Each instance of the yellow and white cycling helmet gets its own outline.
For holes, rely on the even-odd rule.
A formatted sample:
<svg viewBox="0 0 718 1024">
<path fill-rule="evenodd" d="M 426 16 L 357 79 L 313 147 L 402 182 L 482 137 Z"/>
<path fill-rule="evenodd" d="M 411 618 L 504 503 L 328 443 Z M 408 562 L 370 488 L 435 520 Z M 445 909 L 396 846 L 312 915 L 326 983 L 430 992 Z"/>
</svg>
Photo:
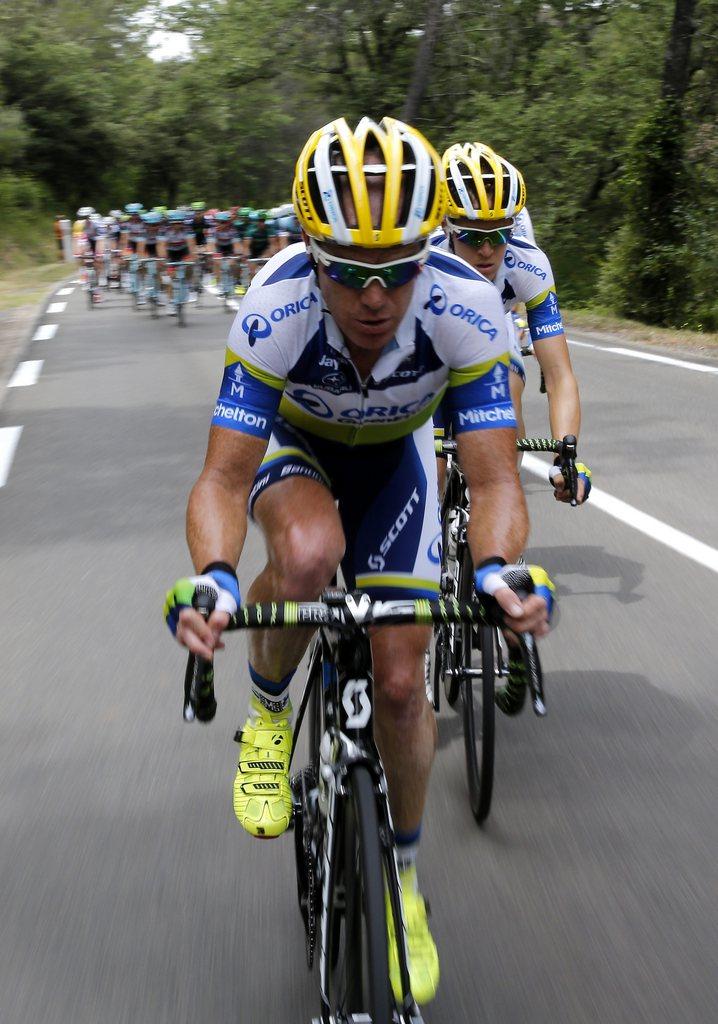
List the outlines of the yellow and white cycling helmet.
<svg viewBox="0 0 718 1024">
<path fill-rule="evenodd" d="M 334 120 L 311 135 L 297 160 L 293 188 L 294 209 L 301 225 L 311 238 L 343 244 L 375 248 L 409 244 L 428 237 L 441 222 L 445 213 L 446 201 L 439 155 L 416 128 L 390 117 L 384 117 L 379 123 L 365 116 L 352 133 L 344 117 Z M 379 222 L 373 224 L 368 183 L 381 182 L 383 197 Z"/>
<path fill-rule="evenodd" d="M 453 144 L 443 155 L 442 160 L 448 195 L 448 217 L 480 220 L 501 220 L 515 217 L 526 204 L 526 190 L 523 176 L 514 166 L 487 146 L 480 143 Z"/>
</svg>

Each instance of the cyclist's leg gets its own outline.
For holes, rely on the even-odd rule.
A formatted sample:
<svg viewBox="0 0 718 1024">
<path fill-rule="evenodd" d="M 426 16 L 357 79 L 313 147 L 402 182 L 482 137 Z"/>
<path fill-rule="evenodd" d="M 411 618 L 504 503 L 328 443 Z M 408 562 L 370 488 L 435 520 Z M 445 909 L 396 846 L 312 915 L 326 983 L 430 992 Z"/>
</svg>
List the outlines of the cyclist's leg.
<svg viewBox="0 0 718 1024">
<path fill-rule="evenodd" d="M 314 600 L 328 586 L 339 565 L 344 549 L 344 540 L 341 525 L 333 497 L 325 484 L 305 476 L 286 476 L 261 491 L 254 506 L 253 516 L 263 532 L 267 549 L 267 564 L 248 590 L 247 601 L 252 602 L 275 600 Z M 302 656 L 313 631 L 293 630 L 283 633 L 276 631 L 251 631 L 248 640 L 251 665 L 262 677 L 278 682 L 295 669 Z M 256 483 L 262 482 L 263 474 L 261 468 Z"/>
<path fill-rule="evenodd" d="M 345 547 L 338 514 L 323 470 L 307 451 L 299 445 L 281 443 L 276 435 L 283 430 L 278 423 L 250 495 L 250 513 L 263 530 L 267 548 L 267 564 L 247 593 L 250 602 L 284 599 L 310 600 L 317 597 L 334 575 Z M 252 633 L 249 646 L 249 669 L 252 685 L 249 717 L 242 730 L 239 761 L 234 787 L 234 808 L 237 819 L 250 834 L 266 838 L 281 834 L 290 825 L 292 805 L 288 774 L 292 737 L 288 688 L 295 669 L 312 634 L 312 630 L 283 633 L 269 631 Z"/>
<path fill-rule="evenodd" d="M 347 539 L 347 554 L 342 564 L 348 587 L 355 584 L 376 599 L 437 597 L 439 589 L 440 562 L 438 548 L 440 530 L 433 425 L 430 420 L 411 436 L 379 447 L 364 456 L 373 475 L 355 469 L 339 491 L 339 503 Z M 381 628 L 372 637 L 375 685 L 375 732 L 387 778 L 404 899 L 412 990 L 418 1002 L 428 1002 L 435 994 L 439 978 L 438 953 L 429 930 L 424 901 L 418 891 L 415 861 L 437 734 L 434 711 L 426 696 L 424 681 L 424 656 L 430 637 L 430 627 L 415 626 Z M 390 974 L 395 995 L 400 998 L 399 966 L 393 925 L 390 920 Z"/>
</svg>

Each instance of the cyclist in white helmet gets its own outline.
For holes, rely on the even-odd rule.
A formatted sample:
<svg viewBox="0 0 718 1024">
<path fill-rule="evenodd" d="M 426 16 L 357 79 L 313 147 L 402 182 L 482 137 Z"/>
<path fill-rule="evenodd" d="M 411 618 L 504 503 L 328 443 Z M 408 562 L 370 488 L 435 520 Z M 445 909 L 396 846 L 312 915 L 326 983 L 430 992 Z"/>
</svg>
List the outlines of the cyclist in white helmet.
<svg viewBox="0 0 718 1024">
<path fill-rule="evenodd" d="M 491 585 L 513 629 L 547 632 L 550 587 L 521 601 L 510 589 L 504 567 L 521 553 L 529 524 L 515 465 L 515 420 L 509 393 L 507 337 L 501 301 L 494 287 L 454 255 L 431 249 L 428 238 L 444 217 L 445 195 L 439 156 L 417 130 L 387 116 L 379 124 L 365 117 L 354 130 L 341 118 L 312 133 L 297 162 L 292 195 L 305 240 L 276 254 L 253 280 L 230 334 L 222 386 L 215 410 L 205 467 L 190 496 L 187 534 L 193 562 L 203 582 L 181 580 L 167 596 L 165 618 L 180 642 L 207 659 L 212 657 L 230 615 L 215 611 L 207 623 L 186 603 L 195 585 L 210 586 L 230 612 L 241 600 L 235 569 L 246 537 L 246 504 L 267 542 L 267 565 L 248 590 L 247 600 L 316 599 L 341 564 L 345 584 L 365 590 L 372 598 L 425 597 L 439 593 L 438 511 L 432 413 L 445 394 L 475 508 L 469 532 L 478 589 Z M 424 692 L 424 654 L 431 630 L 415 626 L 381 628 L 371 637 L 377 697 L 375 731 L 387 774 L 406 911 L 412 992 L 419 1003 L 433 998 L 440 978 L 438 957 L 417 883 L 415 860 L 437 735 L 433 711 Z M 244 726 L 233 799 L 236 817 L 250 834 L 269 839 L 290 826 L 291 802 L 288 767 L 292 736 L 289 684 L 310 637 L 301 632 L 284 635 L 258 632 L 249 636 L 250 714 Z M 390 977 L 400 998 L 396 942 L 390 937 Z"/>
<path fill-rule="evenodd" d="M 559 438 L 572 434 L 578 437 L 580 428 L 580 405 L 578 385 L 572 369 L 550 261 L 545 253 L 527 239 L 516 235 L 516 219 L 525 207 L 526 191 L 522 174 L 505 159 L 481 143 L 455 144 L 444 153 L 442 160 L 447 182 L 448 206 L 443 238 L 435 240 L 438 246 L 459 256 L 498 288 L 507 316 L 518 301 L 526 304 L 529 331 L 546 384 L 552 435 Z M 515 333 L 511 331 L 510 340 L 514 342 L 511 355 L 511 389 L 520 435 L 525 433 L 521 402 L 525 381 L 525 369 Z M 556 466 L 553 472 L 555 495 L 561 502 L 570 500 L 568 488 Z M 579 503 L 587 499 L 590 489 L 590 471 L 581 463 L 579 477 Z"/>
</svg>

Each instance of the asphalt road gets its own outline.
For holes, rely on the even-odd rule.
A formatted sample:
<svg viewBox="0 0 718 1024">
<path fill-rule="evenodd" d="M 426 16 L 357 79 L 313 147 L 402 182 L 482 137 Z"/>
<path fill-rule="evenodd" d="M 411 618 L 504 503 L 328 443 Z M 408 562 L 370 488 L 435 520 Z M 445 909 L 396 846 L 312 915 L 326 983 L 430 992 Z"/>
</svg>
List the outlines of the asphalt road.
<svg viewBox="0 0 718 1024">
<path fill-rule="evenodd" d="M 302 926 L 296 910 L 291 841 L 252 842 L 232 819 L 233 730 L 244 715 L 247 687 L 243 640 L 233 636 L 218 669 L 219 712 L 212 727 L 184 726 L 181 717 L 183 654 L 171 642 L 161 617 L 162 592 L 189 567 L 184 540 L 185 497 L 201 466 L 229 320 L 214 300 L 189 310 L 188 328 L 133 312 L 118 294 L 90 313 L 76 287 L 52 340 L 34 342 L 25 359 L 44 361 L 37 384 L 10 389 L 0 414 L 0 428 L 23 426 L 0 498 L 4 684 L 0 715 L 0 1018 L 4 1024 L 306 1024 L 316 1010 L 316 980 L 304 967 Z M 560 622 L 542 646 L 550 716 L 499 720 L 494 811 L 483 831 L 474 825 L 467 802 L 459 719 L 449 710 L 440 716 L 440 741 L 419 866 L 443 963 L 440 993 L 425 1012 L 426 1024 L 706 1024 L 718 1019 L 718 709 L 715 662 L 717 573 L 590 505 L 577 511 L 557 506 L 542 481 L 526 476 L 533 525 L 530 556 L 549 568 L 560 586 Z M 715 455 L 718 375 L 616 354 L 599 345 L 572 349 L 584 396 L 584 454 L 600 488 L 707 545 L 717 545 Z M 534 366 L 530 368 L 526 419 L 534 434 L 548 429 Z M 262 562 L 261 540 L 253 533 L 239 574 L 246 582 Z"/>
</svg>

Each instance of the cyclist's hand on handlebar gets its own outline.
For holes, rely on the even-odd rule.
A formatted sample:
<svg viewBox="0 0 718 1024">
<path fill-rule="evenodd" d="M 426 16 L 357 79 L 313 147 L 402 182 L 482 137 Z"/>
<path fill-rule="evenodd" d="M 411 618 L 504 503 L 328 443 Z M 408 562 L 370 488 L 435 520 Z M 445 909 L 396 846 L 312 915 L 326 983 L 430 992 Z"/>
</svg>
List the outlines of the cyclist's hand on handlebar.
<svg viewBox="0 0 718 1024">
<path fill-rule="evenodd" d="M 179 642 L 193 653 L 210 660 L 215 650 L 225 648 L 220 637 L 240 603 L 239 585 L 234 573 L 218 568 L 208 568 L 203 575 L 178 580 L 171 590 L 167 592 L 164 608 L 165 619 L 170 630 Z M 194 607 L 197 592 L 209 597 L 214 607 L 207 619 Z"/>
<path fill-rule="evenodd" d="M 571 502 L 571 494 L 563 475 L 560 467 L 557 463 L 549 471 L 549 480 L 554 488 L 554 495 L 557 501 L 566 502 Z M 579 505 L 584 503 L 588 499 L 591 488 L 591 471 L 584 463 L 576 462 L 577 478 L 577 501 Z"/>
<path fill-rule="evenodd" d="M 539 638 L 549 633 L 555 586 L 541 566 L 521 565 L 501 565 L 498 561 L 483 564 L 475 573 L 475 584 L 477 592 L 492 595 L 504 614 L 504 625 L 516 633 L 530 632 Z"/>
</svg>

